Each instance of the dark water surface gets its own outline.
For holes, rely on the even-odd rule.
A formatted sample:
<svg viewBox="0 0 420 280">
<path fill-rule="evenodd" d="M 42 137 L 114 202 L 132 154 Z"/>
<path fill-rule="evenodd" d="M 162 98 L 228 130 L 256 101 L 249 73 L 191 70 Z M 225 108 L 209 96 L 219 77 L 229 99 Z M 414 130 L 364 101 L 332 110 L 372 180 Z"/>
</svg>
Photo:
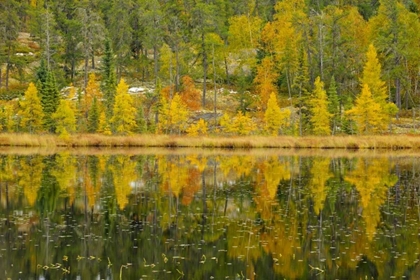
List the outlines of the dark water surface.
<svg viewBox="0 0 420 280">
<path fill-rule="evenodd" d="M 419 255 L 420 251 L 420 161 L 419 157 L 382 155 L 326 157 L 319 156 L 275 155 L 271 152 L 265 154 L 182 154 L 138 155 L 126 153 L 118 155 L 100 154 L 93 155 L 61 153 L 49 155 L 34 155 L 0 154 L 0 279 L 265 279 L 420 279 Z"/>
</svg>

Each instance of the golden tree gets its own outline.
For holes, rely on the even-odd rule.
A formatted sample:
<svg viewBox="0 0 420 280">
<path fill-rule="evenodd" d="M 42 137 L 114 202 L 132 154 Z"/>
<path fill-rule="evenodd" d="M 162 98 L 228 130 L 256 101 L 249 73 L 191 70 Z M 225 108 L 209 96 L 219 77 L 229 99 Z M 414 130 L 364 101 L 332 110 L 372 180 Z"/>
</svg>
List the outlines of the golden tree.
<svg viewBox="0 0 420 280">
<path fill-rule="evenodd" d="M 256 85 L 256 91 L 260 97 L 260 104 L 262 109 L 265 110 L 265 107 L 268 101 L 269 97 L 271 93 L 277 94 L 277 88 L 275 84 L 278 77 L 278 75 L 275 69 L 275 65 L 273 61 L 270 57 L 265 57 L 257 68 L 257 73 L 254 82 Z"/>
<path fill-rule="evenodd" d="M 134 106 L 133 107 L 133 102 L 132 98 L 128 93 L 128 86 L 122 78 L 119 84 L 118 83 L 117 89 L 113 111 L 113 116 L 110 121 L 114 128 L 117 133 L 125 134 L 129 134 L 133 133 L 137 125 L 135 120 L 136 114 L 136 110 Z"/>
<path fill-rule="evenodd" d="M 310 121 L 312 125 L 312 130 L 315 135 L 331 135 L 330 121 L 331 115 L 328 110 L 328 101 L 326 92 L 324 88 L 324 83 L 320 79 L 320 77 L 317 77 L 314 84 L 315 87 L 310 102 L 311 106 L 310 109 L 311 114 Z"/>
<path fill-rule="evenodd" d="M 177 93 L 169 103 L 164 97 L 161 97 L 160 118 L 158 127 L 158 131 L 162 132 L 165 131 L 169 131 L 169 133 L 176 132 L 180 133 L 181 131 L 185 129 L 187 122 L 189 114 L 188 108 L 184 103 L 179 95 Z"/>
<path fill-rule="evenodd" d="M 56 131 L 60 136 L 61 137 L 65 139 L 69 137 L 69 134 L 75 132 L 76 128 L 76 122 L 75 113 L 71 104 L 71 101 L 67 100 L 61 100 L 56 112 L 52 115 L 52 119 L 55 121 L 56 125 Z"/>
<path fill-rule="evenodd" d="M 329 178 L 332 177 L 332 173 L 329 172 L 330 158 L 317 158 L 313 160 L 313 164 L 311 170 L 312 177 L 310 181 L 310 189 L 312 194 L 312 198 L 314 202 L 314 210 L 317 215 L 319 215 L 320 211 L 323 209 L 325 200 L 327 195 L 327 188 L 326 183 Z"/>
<path fill-rule="evenodd" d="M 189 136 L 196 136 L 207 135 L 207 130 L 208 130 L 206 121 L 205 121 L 202 119 L 200 119 L 196 124 L 192 124 L 186 131 L 187 132 Z"/>
<path fill-rule="evenodd" d="M 42 130 L 43 120 L 44 115 L 40 99 L 38 96 L 38 92 L 37 89 L 33 83 L 30 83 L 24 95 L 24 99 L 20 101 L 20 109 L 18 113 L 20 117 L 20 126 L 26 131 L 30 133 L 34 133 L 38 132 Z"/>
<path fill-rule="evenodd" d="M 223 127 L 223 131 L 227 133 L 235 134 L 240 135 L 248 135 L 252 133 L 256 129 L 256 125 L 252 118 L 246 114 L 245 115 L 240 111 L 232 118 L 227 114 L 225 113 L 223 117 L 222 117 L 220 121 L 220 125 Z"/>
<path fill-rule="evenodd" d="M 376 126 L 378 131 L 380 129 L 384 130 L 390 123 L 392 115 L 397 113 L 398 109 L 396 105 L 387 101 L 388 97 L 387 88 L 385 82 L 381 80 L 381 65 L 377 57 L 377 53 L 376 49 L 373 44 L 370 44 L 366 55 L 367 59 L 366 63 L 363 69 L 363 74 L 361 80 L 362 88 L 364 85 L 368 85 L 373 99 L 379 105 L 381 117 L 380 116 L 381 121 L 377 121 Z M 363 88 L 362 93 L 363 95 Z"/>
<path fill-rule="evenodd" d="M 96 78 L 94 73 L 90 73 L 89 76 L 88 82 L 86 86 L 84 98 L 84 108 L 83 108 L 85 113 L 89 111 L 92 103 L 95 98 L 98 102 L 102 100 L 103 96 L 102 92 L 101 92 L 99 84 L 96 82 Z"/>
<path fill-rule="evenodd" d="M 366 84 L 364 84 L 361 94 L 358 96 L 352 109 L 351 109 L 346 112 L 350 117 L 352 119 L 356 122 L 358 131 L 361 134 L 367 134 L 379 131 L 383 128 L 383 124 L 387 122 L 383 117 L 382 111 L 379 104 L 373 99 L 369 86 Z"/>
<path fill-rule="evenodd" d="M 291 113 L 289 109 L 282 111 L 281 110 L 277 103 L 277 99 L 275 94 L 271 93 L 270 97 L 267 104 L 267 108 L 265 112 L 265 131 L 269 134 L 274 136 L 279 134 L 278 133 L 280 128 L 287 126 Z"/>
</svg>

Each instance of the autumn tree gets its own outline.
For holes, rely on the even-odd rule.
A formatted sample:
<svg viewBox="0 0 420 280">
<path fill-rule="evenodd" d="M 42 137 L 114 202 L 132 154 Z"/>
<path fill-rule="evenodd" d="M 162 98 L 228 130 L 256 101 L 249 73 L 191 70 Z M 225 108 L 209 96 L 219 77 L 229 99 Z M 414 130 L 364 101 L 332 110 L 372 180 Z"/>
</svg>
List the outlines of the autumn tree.
<svg viewBox="0 0 420 280">
<path fill-rule="evenodd" d="M 169 133 L 175 132 L 179 133 L 186 128 L 186 124 L 189 114 L 188 108 L 183 102 L 181 98 L 178 94 L 174 94 L 176 95 L 168 102 L 163 96 L 162 98 L 160 110 L 159 131 L 169 131 Z"/>
<path fill-rule="evenodd" d="M 383 120 L 377 124 L 378 128 L 385 129 L 390 123 L 392 115 L 396 114 L 398 112 L 398 108 L 392 103 L 388 102 L 388 97 L 387 88 L 385 82 L 381 78 L 381 65 L 377 56 L 376 49 L 373 44 L 370 44 L 366 56 L 367 58 L 366 63 L 363 69 L 363 74 L 361 80 L 360 79 L 362 86 L 367 85 L 375 102 L 379 105 L 380 109 L 380 118 Z"/>
<path fill-rule="evenodd" d="M 328 101 L 326 92 L 324 88 L 324 83 L 320 79 L 320 77 L 317 77 L 314 84 L 314 90 L 310 102 L 311 106 L 310 108 L 311 114 L 310 121 L 312 125 L 312 130 L 315 135 L 329 135 L 331 132 L 330 123 L 330 119 L 331 115 L 328 111 L 328 106 L 329 102 Z"/>
<path fill-rule="evenodd" d="M 128 93 L 128 86 L 122 78 L 117 87 L 116 92 L 115 102 L 113 110 L 113 116 L 110 121 L 115 131 L 120 134 L 129 134 L 133 133 L 136 127 L 136 110 L 133 105 L 132 97 Z"/>
<path fill-rule="evenodd" d="M 62 138 L 66 139 L 68 138 L 70 133 L 72 133 L 76 131 L 76 120 L 74 111 L 69 100 L 66 100 L 62 99 L 59 106 L 56 111 L 52 116 L 52 120 L 56 122 L 56 133 L 58 133 Z"/>
<path fill-rule="evenodd" d="M 356 99 L 354 107 L 346 112 L 350 117 L 352 119 L 356 122 L 358 131 L 361 134 L 366 134 L 378 132 L 385 128 L 387 124 L 387 120 L 383 118 L 382 110 L 380 106 L 372 96 L 369 86 L 366 84 L 364 84 L 361 94 Z"/>
<path fill-rule="evenodd" d="M 197 111 L 200 107 L 200 103 L 201 95 L 199 90 L 195 87 L 193 79 L 191 77 L 186 75 L 182 77 L 182 89 L 180 93 L 181 99 L 188 108 L 190 110 Z"/>
<path fill-rule="evenodd" d="M 260 99 L 260 107 L 264 110 L 266 109 L 266 105 L 271 93 L 277 94 L 278 92 L 276 85 L 276 81 L 278 77 L 273 60 L 269 57 L 265 57 L 257 68 L 257 73 L 254 82 L 256 86 L 256 91 L 259 95 Z"/>
<path fill-rule="evenodd" d="M 291 112 L 287 109 L 288 110 L 281 111 L 280 108 L 277 103 L 277 99 L 275 94 L 273 93 L 272 92 L 268 101 L 267 108 L 265 112 L 265 131 L 269 134 L 274 136 L 278 135 L 279 129 L 286 126 L 290 117 Z"/>
<path fill-rule="evenodd" d="M 206 121 L 202 119 L 200 119 L 197 123 L 193 124 L 190 125 L 186 131 L 187 132 L 189 136 L 198 136 L 207 135 L 207 132 L 208 130 Z"/>
<path fill-rule="evenodd" d="M 33 133 L 38 132 L 42 130 L 42 123 L 44 115 L 42 108 L 41 102 L 38 96 L 38 92 L 34 84 L 30 83 L 24 95 L 24 99 L 20 101 L 20 109 L 18 113 L 20 117 L 20 125 L 24 130 L 30 132 L 28 133 Z"/>
<path fill-rule="evenodd" d="M 239 111 L 233 118 L 229 116 L 229 115 L 225 113 L 221 119 L 220 121 L 220 125 L 222 126 L 224 132 L 231 134 L 242 135 L 248 135 L 255 131 L 256 127 L 255 123 L 250 116 Z"/>
</svg>

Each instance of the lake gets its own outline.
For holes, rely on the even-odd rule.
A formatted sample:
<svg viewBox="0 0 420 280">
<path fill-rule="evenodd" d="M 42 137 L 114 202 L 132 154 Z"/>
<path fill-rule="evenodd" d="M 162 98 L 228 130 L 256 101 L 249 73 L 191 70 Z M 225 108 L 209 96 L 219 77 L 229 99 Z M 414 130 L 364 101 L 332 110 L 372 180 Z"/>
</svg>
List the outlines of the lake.
<svg viewBox="0 0 420 280">
<path fill-rule="evenodd" d="M 420 279 L 419 255 L 420 251 L 420 157 L 410 154 L 363 152 L 348 153 L 328 150 L 318 152 L 286 151 L 246 151 L 150 150 L 99 150 L 47 151 L 40 152 L 3 150 L 0 154 L 0 279 L 393 279 Z"/>
</svg>

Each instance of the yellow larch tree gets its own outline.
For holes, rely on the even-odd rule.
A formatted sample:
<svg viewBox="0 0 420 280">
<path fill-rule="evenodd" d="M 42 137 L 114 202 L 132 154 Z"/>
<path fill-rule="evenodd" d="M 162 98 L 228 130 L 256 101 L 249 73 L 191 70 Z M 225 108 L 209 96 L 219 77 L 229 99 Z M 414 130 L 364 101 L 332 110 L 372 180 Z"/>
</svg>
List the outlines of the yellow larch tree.
<svg viewBox="0 0 420 280">
<path fill-rule="evenodd" d="M 84 103 L 83 109 L 85 113 L 89 111 L 91 107 L 92 103 L 95 98 L 99 102 L 102 100 L 103 96 L 102 92 L 101 92 L 99 84 L 96 81 L 96 77 L 94 73 L 90 73 L 88 81 L 86 86 L 83 103 Z"/>
<path fill-rule="evenodd" d="M 392 115 L 396 114 L 399 111 L 396 105 L 388 101 L 388 96 L 386 84 L 381 78 L 381 65 L 377 57 L 377 53 L 376 49 L 373 44 L 370 44 L 366 56 L 367 58 L 366 63 L 363 69 L 363 74 L 361 80 L 362 88 L 365 84 L 369 87 L 372 97 L 375 101 L 380 106 L 381 120 L 383 121 L 377 122 L 377 128 L 380 129 L 385 130 L 390 123 Z"/>
<path fill-rule="evenodd" d="M 182 100 L 178 93 L 169 101 L 163 96 L 161 98 L 161 105 L 159 110 L 160 116 L 158 127 L 158 132 L 180 133 L 186 128 L 187 122 L 189 115 L 189 111 L 186 105 Z"/>
<path fill-rule="evenodd" d="M 207 135 L 208 127 L 207 128 L 207 123 L 205 120 L 201 119 L 197 122 L 198 123 L 192 124 L 188 127 L 186 131 L 189 136 L 203 136 Z"/>
<path fill-rule="evenodd" d="M 199 109 L 201 104 L 201 91 L 196 88 L 193 79 L 189 76 L 187 75 L 182 77 L 182 89 L 180 93 L 181 98 L 184 103 L 188 108 L 190 110 L 191 110 L 195 111 Z"/>
<path fill-rule="evenodd" d="M 75 113 L 72 105 L 70 100 L 66 100 L 62 99 L 58 107 L 56 112 L 52 115 L 52 119 L 55 121 L 56 125 L 56 132 L 64 139 L 68 139 L 69 135 L 70 134 L 76 131 L 76 122 Z"/>
<path fill-rule="evenodd" d="M 326 92 L 324 88 L 324 84 L 318 76 L 315 81 L 314 86 L 313 94 L 310 100 L 310 113 L 311 111 L 310 121 L 312 125 L 312 130 L 314 135 L 330 135 L 331 133 L 330 121 L 331 115 L 328 110 L 328 106 L 329 102 L 328 101 Z"/>
<path fill-rule="evenodd" d="M 272 92 L 267 104 L 267 108 L 265 112 L 265 131 L 270 135 L 274 136 L 278 135 L 280 129 L 286 127 L 290 118 L 291 113 L 289 109 L 284 110 L 282 111 L 278 105 L 276 95 Z"/>
<path fill-rule="evenodd" d="M 361 94 L 358 96 L 352 109 L 346 111 L 346 114 L 349 115 L 349 118 L 355 121 L 359 134 L 367 134 L 374 133 L 380 131 L 383 127 L 384 121 L 382 111 L 379 104 L 373 99 L 369 86 L 364 83 Z"/>
<path fill-rule="evenodd" d="M 131 95 L 128 94 L 128 86 L 122 78 L 117 87 L 114 107 L 113 108 L 113 115 L 110 121 L 115 131 L 120 134 L 132 134 L 137 126 L 135 116 L 136 118 L 136 109 L 133 105 L 133 101 Z"/>
<path fill-rule="evenodd" d="M 264 111 L 270 95 L 272 93 L 277 94 L 278 92 L 276 85 L 276 81 L 279 77 L 275 68 L 275 64 L 271 57 L 265 57 L 261 62 L 261 63 L 257 68 L 257 72 L 256 76 L 254 80 L 256 91 L 260 98 L 259 102 L 260 108 Z"/>
<path fill-rule="evenodd" d="M 232 119 L 226 112 L 223 116 L 220 121 L 220 124 L 223 128 L 223 132 L 231 134 L 242 135 L 248 135 L 255 131 L 257 126 L 253 120 L 250 116 L 239 111 Z"/>
<path fill-rule="evenodd" d="M 32 133 L 40 132 L 43 127 L 43 121 L 44 115 L 40 99 L 38 95 L 38 91 L 34 84 L 30 83 L 27 90 L 25 92 L 24 98 L 20 102 L 20 109 L 18 113 L 20 117 L 20 125 L 23 130 Z"/>
</svg>

